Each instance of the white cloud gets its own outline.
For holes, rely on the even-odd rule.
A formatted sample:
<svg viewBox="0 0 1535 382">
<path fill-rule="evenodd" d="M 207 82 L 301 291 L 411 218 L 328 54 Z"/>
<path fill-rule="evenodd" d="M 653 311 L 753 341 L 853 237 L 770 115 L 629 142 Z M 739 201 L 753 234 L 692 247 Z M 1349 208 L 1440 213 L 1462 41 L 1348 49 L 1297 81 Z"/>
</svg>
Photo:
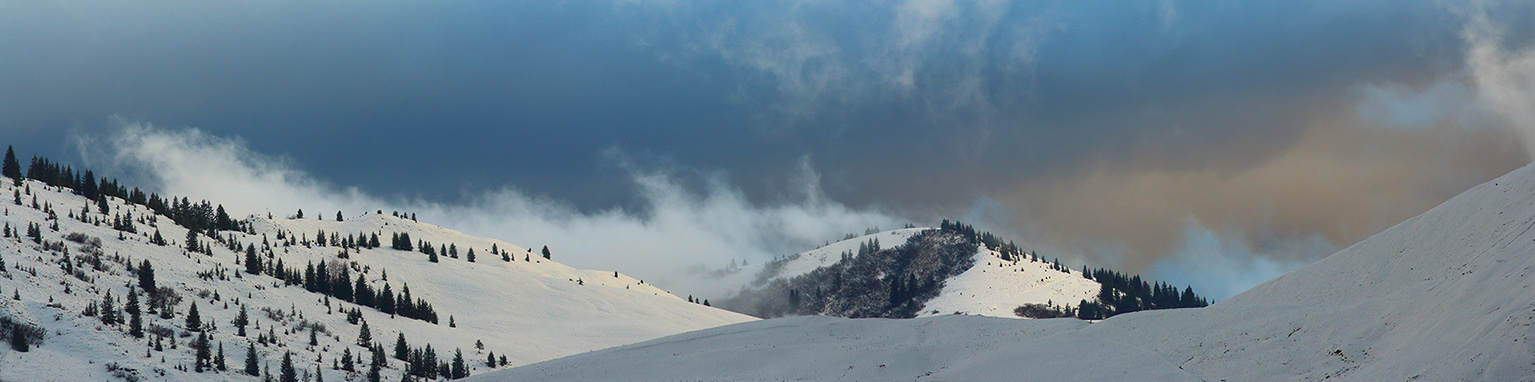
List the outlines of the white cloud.
<svg viewBox="0 0 1535 382">
<path fill-rule="evenodd" d="M 1484 2 L 1473 2 L 1468 21 L 1461 34 L 1468 46 L 1466 63 L 1478 92 L 1478 99 L 1489 109 L 1507 119 L 1513 129 L 1522 137 L 1527 154 L 1535 154 L 1535 49 L 1511 50 L 1505 49 L 1504 42 L 1505 29 L 1490 20 Z"/>
<path fill-rule="evenodd" d="M 115 163 L 118 171 L 133 173 L 151 191 L 220 203 L 237 216 L 270 212 L 283 217 L 301 208 L 313 216 L 328 216 L 339 210 L 351 215 L 375 210 L 415 212 L 420 220 L 475 235 L 498 238 L 533 249 L 547 244 L 565 264 L 588 269 L 618 269 L 664 287 L 693 294 L 719 293 L 707 281 L 687 278 L 682 271 L 693 266 L 721 267 L 735 259 L 749 259 L 758 263 L 779 254 L 799 252 L 849 232 L 860 232 L 867 227 L 894 227 L 901 221 L 878 210 L 858 210 L 827 200 L 819 188 L 819 178 L 807 159 L 802 161 L 801 194 L 796 202 L 768 205 L 753 203 L 719 175 L 708 177 L 703 191 L 693 192 L 683 187 L 677 174 L 666 169 L 630 169 L 630 176 L 644 207 L 637 212 L 616 208 L 586 214 L 558 198 L 530 195 L 510 187 L 484 193 L 457 204 L 374 195 L 349 187 L 338 187 L 312 177 L 288 161 L 254 152 L 240 139 L 214 136 L 194 128 L 169 130 L 142 123 L 119 121 L 119 126 L 105 136 L 80 136 L 88 161 Z"/>
</svg>

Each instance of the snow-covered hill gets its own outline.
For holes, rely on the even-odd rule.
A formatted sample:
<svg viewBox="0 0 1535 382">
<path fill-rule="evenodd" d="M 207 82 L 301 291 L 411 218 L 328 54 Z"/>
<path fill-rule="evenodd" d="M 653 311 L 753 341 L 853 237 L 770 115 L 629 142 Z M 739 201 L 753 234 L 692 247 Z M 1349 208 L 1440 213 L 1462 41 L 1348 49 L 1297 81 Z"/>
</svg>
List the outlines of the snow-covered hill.
<svg viewBox="0 0 1535 382">
<path fill-rule="evenodd" d="M 1535 216 L 1535 167 L 1527 166 L 1468 191 L 1431 210 L 1313 264 L 1291 272 L 1207 308 L 1148 311 L 1120 315 L 1094 323 L 1070 319 L 1014 320 L 955 315 L 911 320 L 854 320 L 816 317 L 764 320 L 689 333 L 477 376 L 479 381 L 794 380 L 1058 380 L 1259 381 L 1282 380 L 1430 381 L 1535 381 Z"/>
<path fill-rule="evenodd" d="M 223 230 L 216 235 L 255 248 L 292 270 L 329 261 L 348 267 L 376 291 L 388 284 L 396 294 L 408 286 L 413 297 L 430 303 L 440 317 L 439 324 L 390 315 L 361 306 L 362 322 L 350 324 L 344 312 L 360 306 L 287 285 L 272 276 L 244 274 L 243 255 L 201 234 L 198 239 L 211 243 L 212 256 L 183 249 L 188 230 L 139 206 L 110 197 L 110 214 L 131 213 L 137 233 L 122 233 L 111 226 L 115 215 L 101 215 L 94 204 L 70 191 L 30 181 L 18 190 L 8 179 L 0 183 L 1 222 L 22 236 L 0 238 L 0 256 L 5 266 L 0 276 L 0 316 L 46 329 L 45 339 L 25 353 L 0 348 L 0 381 L 109 380 L 114 373 L 156 380 L 241 380 L 247 346 L 263 334 L 275 334 L 273 342 L 255 345 L 261 364 L 276 373 L 283 355 L 289 351 L 302 374 L 323 373 L 326 380 L 340 381 L 361 375 L 332 369 L 347 348 L 366 371 L 368 348 L 356 344 L 365 321 L 374 340 L 392 353 L 398 334 L 403 333 L 411 349 L 431 345 L 439 361 L 449 361 L 460 348 L 473 373 L 484 372 L 490 352 L 514 366 L 715 326 L 754 320 L 750 317 L 689 302 L 626 275 L 610 270 L 578 270 L 544 258 L 537 252 L 501 241 L 476 237 L 375 211 L 340 221 L 250 217 L 252 233 Z M 170 320 L 144 313 L 145 328 L 164 327 L 176 334 L 158 351 L 153 349 L 155 334 L 141 339 L 127 336 L 125 324 L 110 326 L 81 313 L 110 293 L 119 312 L 137 278 L 131 269 L 147 260 L 153 267 L 157 284 L 175 290 L 183 299 Z M 185 319 L 189 307 L 195 303 L 204 323 L 213 323 L 212 345 L 222 346 L 230 371 L 191 372 L 193 360 Z M 278 235 L 313 240 L 320 230 L 342 236 L 361 233 L 381 235 L 382 248 L 345 250 L 337 246 L 285 245 Z M 458 259 L 442 253 L 439 263 L 429 262 L 426 254 L 389 248 L 390 236 L 407 232 L 413 240 L 457 248 Z M 243 305 L 252 321 L 248 337 L 238 337 L 232 323 Z M 384 380 L 400 380 L 404 362 L 389 357 Z M 67 250 L 82 278 L 65 274 L 63 259 Z M 26 236 L 28 227 L 35 224 L 50 249 Z M 170 243 L 163 246 L 149 243 L 156 230 Z M 320 328 L 316 346 L 310 346 L 309 328 Z M 86 223 L 78 218 L 87 204 L 91 204 Z M 478 255 L 475 263 L 466 261 L 470 248 Z M 68 234 L 80 234 L 81 243 L 64 239 Z M 509 262 L 491 251 L 508 251 Z M 18 192 L 23 205 L 12 203 Z M 42 209 L 31 208 L 33 197 Z M 42 210 L 51 208 L 57 219 Z M 100 258 L 100 268 L 89 264 Z"/>
<path fill-rule="evenodd" d="M 1077 305 L 1081 301 L 1095 301 L 1101 285 L 1075 271 L 1027 255 L 1010 259 L 999 251 L 977 243 L 971 238 L 962 243 L 965 252 L 967 268 L 943 278 L 936 292 L 919 296 L 920 310 L 913 310 L 917 317 L 954 314 L 966 314 L 1018 318 L 1013 309 L 1025 304 Z M 810 289 L 825 282 L 795 281 L 799 277 L 805 277 L 816 270 L 846 265 L 839 263 L 874 245 L 886 250 L 873 255 L 882 256 L 898 256 L 903 252 L 893 250 L 907 244 L 914 238 L 926 238 L 923 233 L 940 230 L 936 228 L 908 228 L 853 237 L 802 253 L 783 257 L 770 262 L 741 267 L 723 278 L 725 285 L 739 285 L 732 299 L 726 299 L 719 306 L 759 315 L 765 299 L 774 299 L 787 292 L 779 290 L 795 285 L 799 289 Z M 819 311 L 811 313 L 837 315 L 836 311 Z M 949 250 L 948 245 L 939 244 L 935 250 Z M 863 292 L 853 292 L 853 296 L 863 296 Z"/>
</svg>

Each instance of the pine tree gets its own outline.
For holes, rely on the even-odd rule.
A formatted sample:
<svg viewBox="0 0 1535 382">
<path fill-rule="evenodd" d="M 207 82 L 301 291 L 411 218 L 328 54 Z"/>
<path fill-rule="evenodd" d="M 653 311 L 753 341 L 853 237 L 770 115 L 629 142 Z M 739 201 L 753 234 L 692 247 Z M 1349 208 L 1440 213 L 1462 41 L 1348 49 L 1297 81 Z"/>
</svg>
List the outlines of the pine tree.
<svg viewBox="0 0 1535 382">
<path fill-rule="evenodd" d="M 144 336 L 140 306 L 136 291 L 130 290 L 124 311 L 129 314 L 129 334 L 136 338 L 143 338 Z"/>
<path fill-rule="evenodd" d="M 474 248 L 470 248 L 467 253 L 466 256 L 466 260 L 469 262 L 475 262 L 475 253 L 473 249 Z"/>
<path fill-rule="evenodd" d="M 460 349 L 456 349 L 454 358 L 451 365 L 451 379 L 459 379 L 467 377 L 468 373 L 462 353 Z"/>
<path fill-rule="evenodd" d="M 368 372 L 366 376 L 368 382 L 380 382 L 381 378 L 380 371 L 380 365 L 377 363 L 373 363 L 370 367 Z"/>
<path fill-rule="evenodd" d="M 254 348 L 254 342 L 248 342 L 248 348 L 246 356 L 244 372 L 249 375 L 253 376 L 257 376 L 261 373 L 258 367 L 258 361 L 255 349 Z"/>
<path fill-rule="evenodd" d="M 245 260 L 246 272 L 250 274 L 260 274 L 262 269 L 261 260 L 257 255 L 253 243 L 246 248 Z"/>
<path fill-rule="evenodd" d="M 114 306 L 114 302 L 112 298 L 109 290 L 107 290 L 100 305 L 100 316 L 103 323 L 109 326 L 115 326 L 119 321 L 119 316 Z"/>
<path fill-rule="evenodd" d="M 542 250 L 542 254 L 545 259 L 552 259 L 550 250 L 549 250 L 547 246 L 543 246 Z"/>
<path fill-rule="evenodd" d="M 156 289 L 156 285 L 153 267 L 147 259 L 142 261 L 137 270 L 137 274 L 140 288 L 148 293 L 155 293 Z"/>
<path fill-rule="evenodd" d="M 197 308 L 196 301 L 192 302 L 186 317 L 186 329 L 192 331 L 201 331 L 202 323 Z"/>
<path fill-rule="evenodd" d="M 196 230 L 191 230 L 189 229 L 186 236 L 186 250 L 193 252 L 202 252 L 202 246 L 198 243 L 197 234 Z"/>
<path fill-rule="evenodd" d="M 245 327 L 250 324 L 245 304 L 241 304 L 240 311 L 237 317 L 234 319 L 233 323 L 237 328 L 237 335 L 241 337 L 246 337 L 246 331 Z"/>
<path fill-rule="evenodd" d="M 339 222 L 343 221 L 343 216 L 341 211 L 337 211 L 336 216 L 336 221 Z"/>
<path fill-rule="evenodd" d="M 394 352 L 394 358 L 401 360 L 408 360 L 409 356 L 410 350 L 403 334 L 403 332 L 398 334 Z"/>
<path fill-rule="evenodd" d="M 218 346 L 217 354 L 215 358 L 215 366 L 217 370 L 222 371 L 226 371 L 228 370 L 224 353 L 224 348 L 221 341 Z"/>
<path fill-rule="evenodd" d="M 317 334 L 317 329 L 316 329 L 312 327 L 310 333 L 310 337 L 309 341 L 311 346 L 316 346 L 318 345 Z"/>
<path fill-rule="evenodd" d="M 291 352 L 286 352 L 281 363 L 280 372 L 281 373 L 280 382 L 298 382 L 298 378 L 291 357 Z"/>
<path fill-rule="evenodd" d="M 349 347 L 345 347 L 343 353 L 341 360 L 341 369 L 347 371 L 355 371 L 353 357 Z"/>
<path fill-rule="evenodd" d="M 8 146 L 3 161 L 3 165 L 0 165 L 0 175 L 12 179 L 15 183 L 20 184 L 22 176 L 19 162 L 15 156 L 12 146 Z"/>
<path fill-rule="evenodd" d="M 204 332 L 199 334 L 199 336 L 193 345 L 195 352 L 195 368 L 199 373 L 210 365 L 211 355 L 208 334 Z"/>
<path fill-rule="evenodd" d="M 492 368 L 496 367 L 495 358 L 494 352 L 492 351 L 488 352 L 487 361 L 486 359 L 486 364 L 488 368 Z"/>
<path fill-rule="evenodd" d="M 363 321 L 361 326 L 360 333 L 358 338 L 357 343 L 362 346 L 369 346 L 372 342 L 371 330 L 369 328 L 367 321 Z"/>
</svg>

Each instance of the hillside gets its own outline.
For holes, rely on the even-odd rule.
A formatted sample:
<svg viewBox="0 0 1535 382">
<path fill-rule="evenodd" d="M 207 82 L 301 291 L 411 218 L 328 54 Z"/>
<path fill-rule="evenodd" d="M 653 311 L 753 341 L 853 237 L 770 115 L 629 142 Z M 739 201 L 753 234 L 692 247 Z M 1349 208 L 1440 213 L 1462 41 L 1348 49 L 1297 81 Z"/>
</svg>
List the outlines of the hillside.
<svg viewBox="0 0 1535 382">
<path fill-rule="evenodd" d="M 378 211 L 322 220 L 256 216 L 240 220 L 241 229 L 194 235 L 204 250 L 187 250 L 188 229 L 139 205 L 106 195 L 107 215 L 96 204 L 70 190 L 31 180 L 16 188 L 9 179 L 0 182 L 6 238 L 0 239 L 0 319 L 42 329 L 27 353 L 0 348 L 0 381 L 99 380 L 145 378 L 153 380 L 224 380 L 257 379 L 241 375 L 248 345 L 255 348 L 263 372 L 278 373 L 283 355 L 289 352 L 301 376 L 322 373 L 326 381 L 358 380 L 367 371 L 372 352 L 357 343 L 365 322 L 374 343 L 384 348 L 383 380 L 399 380 L 408 363 L 393 358 L 397 337 L 403 333 L 411 352 L 432 348 L 436 362 L 448 362 L 461 350 L 469 373 L 485 372 L 487 355 L 494 354 L 499 369 L 710 327 L 753 320 L 747 316 L 695 304 L 613 270 L 578 270 L 542 257 L 538 252 L 509 243 L 471 236 Z M 306 264 L 330 269 L 334 279 L 340 269 L 382 297 L 384 290 L 430 304 L 438 323 L 395 315 L 307 290 Z M 145 338 L 130 337 L 124 309 L 131 289 L 147 310 L 150 296 L 139 288 L 138 268 L 151 263 L 156 284 L 182 300 L 169 308 L 169 319 L 147 312 L 142 315 Z M 195 303 L 213 352 L 221 346 L 229 370 L 196 372 L 192 343 L 199 337 L 185 318 Z M 391 249 L 389 243 L 393 234 L 408 234 L 411 240 L 445 249 L 435 264 L 422 252 Z M 101 314 L 85 316 L 108 295 L 124 322 L 106 325 Z M 244 338 L 232 323 L 243 307 L 251 323 Z M 263 274 L 246 274 L 246 252 L 259 257 Z M 335 369 L 344 353 L 356 359 L 355 373 Z M 373 248 L 347 237 L 381 235 L 382 246 Z M 339 241 L 313 240 L 323 231 Z M 156 232 L 166 240 L 163 246 L 151 242 Z M 361 313 L 354 324 L 346 311 Z M 318 345 L 309 345 L 312 331 Z M 33 227 L 41 237 L 28 236 Z"/>
<path fill-rule="evenodd" d="M 475 377 L 477 381 L 790 380 L 1160 380 L 1164 381 L 1267 380 L 1447 381 L 1452 380 L 1535 381 L 1535 344 L 1531 327 L 1535 322 L 1535 255 L 1535 167 L 1527 166 L 1463 193 L 1435 208 L 1324 259 L 1206 308 L 1147 311 L 1120 315 L 1093 323 L 1075 320 L 1007 320 L 969 316 L 948 316 L 911 320 L 853 320 L 817 317 L 766 320 L 716 328 L 550 361 Z"/>
<path fill-rule="evenodd" d="M 960 223 L 945 223 L 936 228 L 910 228 L 855 236 L 803 253 L 785 256 L 763 264 L 730 268 L 721 280 L 728 285 L 743 285 L 714 306 L 765 318 L 799 315 L 822 315 L 853 318 L 906 318 L 958 314 L 1016 318 L 1023 316 L 1036 318 L 1074 316 L 1096 320 L 1119 312 L 1203 306 L 1206 302 L 1187 288 L 1181 293 L 1167 285 L 1103 269 L 1084 272 L 1075 270 Z M 1116 296 L 1111 302 L 1100 301 L 1106 296 Z"/>
</svg>

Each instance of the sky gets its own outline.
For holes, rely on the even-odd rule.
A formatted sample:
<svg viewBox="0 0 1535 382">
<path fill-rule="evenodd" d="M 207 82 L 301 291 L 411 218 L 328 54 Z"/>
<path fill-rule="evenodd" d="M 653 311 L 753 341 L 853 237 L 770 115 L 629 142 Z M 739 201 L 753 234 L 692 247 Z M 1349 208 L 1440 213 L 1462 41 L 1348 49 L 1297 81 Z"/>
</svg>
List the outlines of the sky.
<svg viewBox="0 0 1535 382">
<path fill-rule="evenodd" d="M 961 219 L 1067 261 L 1145 274 L 1222 298 L 1356 242 L 1527 162 L 1535 145 L 1535 4 L 1521 1 L 1377 0 L 1204 2 L 947 0 L 730 2 L 674 0 L 508 1 L 353 1 L 109 2 L 17 0 L 0 5 L 0 144 L 93 169 L 158 192 L 212 199 L 237 212 L 420 210 L 433 223 L 534 247 L 548 244 L 572 266 L 618 269 L 703 296 L 712 293 L 686 270 L 803 251 L 852 231 Z"/>
</svg>

